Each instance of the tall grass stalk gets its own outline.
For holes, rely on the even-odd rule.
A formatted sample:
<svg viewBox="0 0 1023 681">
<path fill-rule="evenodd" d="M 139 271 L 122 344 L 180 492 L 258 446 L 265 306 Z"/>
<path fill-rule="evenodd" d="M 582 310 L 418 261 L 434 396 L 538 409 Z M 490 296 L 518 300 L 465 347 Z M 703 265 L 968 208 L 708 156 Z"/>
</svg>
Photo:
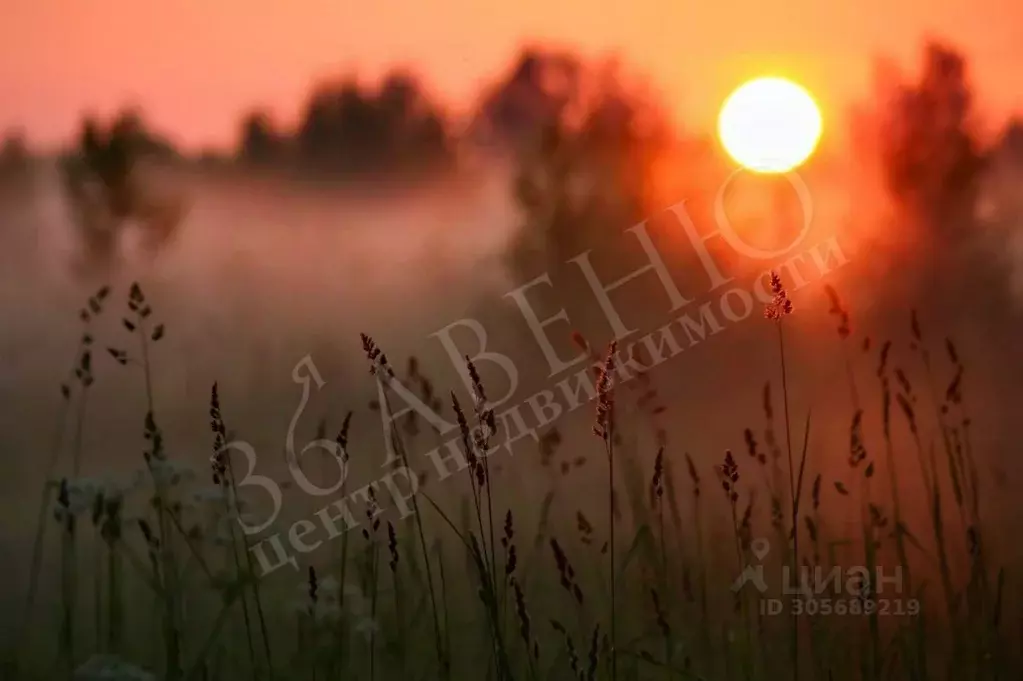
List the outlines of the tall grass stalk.
<svg viewBox="0 0 1023 681">
<path fill-rule="evenodd" d="M 130 286 L 128 302 L 129 314 L 122 319 L 122 323 L 129 333 L 137 337 L 141 358 L 140 365 L 143 375 L 147 409 L 145 417 L 145 437 L 149 444 L 149 450 L 143 456 L 154 485 L 154 503 L 157 515 L 159 536 L 158 548 L 161 570 L 154 571 L 162 585 L 164 605 L 164 633 L 166 649 L 166 658 L 165 662 L 167 681 L 178 681 L 182 673 L 181 662 L 181 633 L 178 627 L 181 599 L 178 569 L 173 547 L 173 540 L 168 523 L 167 491 L 165 482 L 154 467 L 166 460 L 162 434 L 156 420 L 152 369 L 149 354 L 149 340 L 158 341 L 163 337 L 163 326 L 159 325 L 152 329 L 148 328 L 147 321 L 152 314 L 152 309 L 137 282 Z M 126 365 L 130 362 L 128 353 L 121 350 L 109 349 L 110 353 L 119 364 Z"/>
<path fill-rule="evenodd" d="M 598 404 L 594 428 L 594 433 L 603 440 L 607 461 L 607 502 L 609 579 L 610 583 L 610 659 L 612 681 L 617 680 L 617 648 L 616 573 L 617 569 L 615 545 L 615 447 L 614 380 L 612 376 L 615 370 L 617 343 L 613 340 L 608 347 L 607 354 L 597 379 L 596 386 Z"/>
<path fill-rule="evenodd" d="M 432 575 L 431 562 L 421 515 L 419 511 L 417 495 L 413 494 L 411 500 L 416 521 L 416 527 L 423 559 L 431 605 L 434 639 L 439 670 L 443 678 L 449 678 L 450 670 L 447 664 L 448 656 L 442 650 L 442 636 L 440 628 L 440 620 Z M 387 409 L 387 413 L 394 414 L 390 402 L 390 382 L 393 378 L 393 373 L 386 363 L 386 359 L 369 336 L 362 334 L 363 347 L 372 366 L 372 370 L 377 379 L 383 398 L 381 406 Z M 411 475 L 416 475 L 410 466 L 401 435 L 393 419 L 390 424 L 389 433 L 396 451 L 402 464 Z"/>
<path fill-rule="evenodd" d="M 377 613 L 378 591 L 379 582 L 378 577 L 378 569 L 379 549 L 376 535 L 376 531 L 379 526 L 379 520 L 372 520 L 373 510 L 366 513 L 373 530 L 364 530 L 364 535 L 368 541 L 367 554 L 367 582 L 370 592 L 370 603 L 371 617 L 375 622 Z M 369 655 L 369 681 L 375 681 L 376 675 L 377 647 L 376 633 L 375 627 L 369 633 L 367 644 Z M 372 502 L 372 488 L 370 488 L 371 507 L 375 507 L 375 502 Z"/>
<path fill-rule="evenodd" d="M 235 528 L 235 523 L 240 517 L 237 488 L 232 459 L 229 455 L 232 444 L 227 442 L 227 431 L 223 416 L 219 397 L 218 384 L 214 383 L 211 389 L 210 408 L 211 426 L 214 438 L 212 462 L 213 483 L 218 485 L 223 495 L 223 507 L 228 526 L 229 549 L 235 570 L 235 579 L 243 583 L 240 598 L 251 672 L 254 677 L 258 677 L 260 669 L 256 659 L 252 627 L 244 582 L 251 580 L 253 584 L 264 642 L 264 652 L 271 677 L 273 672 L 268 636 L 258 595 L 258 588 L 244 529 L 242 533 L 241 546 L 247 560 L 247 570 L 243 570 L 238 553 L 239 542 Z"/>
<path fill-rule="evenodd" d="M 83 366 L 88 367 L 91 385 L 91 362 L 85 358 L 90 355 L 93 339 L 91 327 L 94 320 L 102 311 L 104 303 L 110 292 L 109 287 L 103 286 L 90 298 L 78 314 L 83 324 L 83 330 L 76 349 L 73 363 L 60 387 L 61 399 L 55 419 L 44 474 L 36 520 L 25 605 L 20 628 L 10 655 L 11 660 L 18 659 L 15 663 L 17 674 L 22 674 L 24 661 L 20 655 L 29 649 L 28 638 L 37 597 L 45 543 L 46 529 L 49 525 L 47 519 L 55 476 L 68 424 L 68 416 L 72 405 L 73 385 L 78 384 L 81 388 L 78 394 L 78 402 L 84 402 L 88 387 L 83 380 Z M 79 430 L 84 418 L 84 406 L 78 406 Z"/>
<path fill-rule="evenodd" d="M 792 442 L 789 412 L 788 378 L 787 373 L 783 325 L 783 318 L 792 313 L 792 305 L 778 274 L 772 271 L 769 276 L 773 295 L 772 301 L 765 310 L 765 317 L 776 322 L 782 384 L 784 419 L 786 435 L 786 445 L 790 493 L 791 527 L 790 539 L 792 544 L 791 565 L 796 573 L 800 570 L 798 543 L 799 536 L 798 525 L 798 495 L 792 449 Z M 794 681 L 799 681 L 799 629 L 796 608 L 792 606 L 791 627 L 791 644 L 792 676 Z"/>
<path fill-rule="evenodd" d="M 491 439 L 498 432 L 493 410 L 488 407 L 485 389 L 473 363 L 466 358 L 466 370 L 471 380 L 476 427 L 471 430 L 455 395 L 452 392 L 452 406 L 456 414 L 466 459 L 470 469 L 470 483 L 479 531 L 479 545 L 474 535 L 470 535 L 470 556 L 476 565 L 482 585 L 480 595 L 489 618 L 492 634 L 492 650 L 499 679 L 512 679 L 512 674 L 503 632 L 502 609 L 499 584 L 505 580 L 499 580 L 496 563 L 496 548 L 493 509 L 493 483 L 488 460 L 491 448 Z M 482 503 L 486 493 L 486 529 L 484 529 Z"/>
<path fill-rule="evenodd" d="M 100 533 L 102 543 L 105 548 L 107 567 L 107 634 L 106 649 L 113 654 L 121 653 L 124 619 L 122 592 L 121 562 L 119 553 L 121 534 L 121 508 L 124 501 L 119 495 L 107 501 Z"/>
<path fill-rule="evenodd" d="M 246 565 L 246 580 L 251 582 L 251 588 L 263 646 L 263 652 L 266 660 L 268 676 L 272 679 L 275 675 L 269 634 L 260 591 L 260 578 L 256 573 L 246 531 L 242 532 L 240 538 L 240 547 L 245 557 Z M 231 490 L 232 507 L 235 514 L 240 514 L 240 509 L 238 501 L 238 487 L 233 463 L 229 463 L 227 472 Z M 245 599 L 243 594 L 242 599 L 244 604 Z M 236 565 L 239 572 L 241 567 Z M 234 541 L 232 537 L 232 545 Z"/>
<path fill-rule="evenodd" d="M 230 551 L 235 570 L 235 579 L 239 581 L 247 581 L 246 573 L 242 566 L 239 556 L 239 540 L 234 527 L 234 520 L 237 516 L 237 507 L 236 488 L 233 481 L 232 465 L 228 456 L 226 477 L 228 481 L 224 505 L 225 514 L 228 519 Z M 241 604 L 251 671 L 254 678 L 260 677 L 260 667 L 256 659 L 253 631 L 246 590 L 242 589 L 239 599 Z M 240 549 L 248 555 L 247 548 L 243 545 Z M 245 541 L 243 531 L 241 542 Z"/>
<path fill-rule="evenodd" d="M 94 536 L 93 553 L 93 633 L 96 651 L 104 651 L 105 640 L 103 636 L 104 588 L 103 578 L 104 574 L 104 546 L 97 531 Z M 98 531 L 98 525 L 102 509 L 103 499 L 102 495 L 98 495 L 95 504 L 96 510 L 93 511 L 93 525 Z"/>
<path fill-rule="evenodd" d="M 616 628 L 617 624 L 616 595 L 616 574 L 617 570 L 615 544 L 615 483 L 614 428 L 613 419 L 610 419 L 609 432 L 606 442 L 608 462 L 608 506 L 609 540 L 608 557 L 610 577 L 610 586 L 611 620 L 610 626 L 611 646 L 611 676 L 613 681 L 617 678 L 617 641 Z"/>
<path fill-rule="evenodd" d="M 339 608 L 340 614 L 337 625 L 338 665 L 340 669 L 344 669 L 348 646 L 347 633 L 344 616 L 347 578 L 347 570 L 349 543 L 349 534 L 346 530 L 341 536 L 339 574 Z M 342 466 L 342 477 L 340 489 L 341 498 L 347 498 L 349 465 L 350 457 L 348 451 L 348 432 L 350 425 L 352 413 L 348 412 L 335 441 Z"/>
<path fill-rule="evenodd" d="M 713 647 L 713 640 L 710 625 L 710 617 L 708 591 L 707 568 L 708 564 L 704 536 L 704 522 L 701 507 L 701 478 L 694 462 L 690 454 L 686 453 L 685 458 L 691 485 L 693 520 L 695 527 L 696 548 L 695 553 L 697 562 L 699 566 L 699 609 L 702 621 L 706 624 L 701 629 L 701 638 L 703 647 L 711 661 L 715 659 L 712 653 Z"/>
<path fill-rule="evenodd" d="M 76 661 L 75 640 L 75 623 L 77 599 L 77 570 L 75 533 L 76 525 L 75 509 L 71 505 L 70 492 L 67 480 L 63 479 L 60 484 L 58 503 L 62 513 L 59 517 L 62 527 L 61 576 L 61 604 L 60 647 L 66 666 L 66 673 L 70 679 L 74 671 Z"/>
</svg>

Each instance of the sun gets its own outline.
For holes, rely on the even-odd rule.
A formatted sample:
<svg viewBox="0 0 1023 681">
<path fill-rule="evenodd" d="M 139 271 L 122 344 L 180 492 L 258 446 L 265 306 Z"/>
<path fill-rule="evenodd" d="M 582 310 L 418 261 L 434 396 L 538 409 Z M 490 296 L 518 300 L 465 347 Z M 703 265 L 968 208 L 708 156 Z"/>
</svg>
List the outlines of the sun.
<svg viewBox="0 0 1023 681">
<path fill-rule="evenodd" d="M 822 121 L 819 108 L 810 93 L 798 84 L 783 78 L 765 77 L 748 81 L 735 90 L 722 105 L 718 120 L 718 135 L 726 151 L 736 162 L 753 171 L 763 173 L 784 173 L 796 168 L 807 160 L 816 148 L 822 131 Z"/>
</svg>

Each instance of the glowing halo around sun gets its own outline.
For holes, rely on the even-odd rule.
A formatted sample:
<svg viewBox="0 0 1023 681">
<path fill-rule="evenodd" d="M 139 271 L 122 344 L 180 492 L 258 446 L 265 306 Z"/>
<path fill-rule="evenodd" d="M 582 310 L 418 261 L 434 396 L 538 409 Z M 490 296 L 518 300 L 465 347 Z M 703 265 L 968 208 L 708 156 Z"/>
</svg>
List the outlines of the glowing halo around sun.
<svg viewBox="0 0 1023 681">
<path fill-rule="evenodd" d="M 785 173 L 804 163 L 814 152 L 822 133 L 822 121 L 819 108 L 810 93 L 798 84 L 783 78 L 765 77 L 748 81 L 733 92 L 723 104 L 718 119 L 718 136 L 727 153 L 739 164 L 750 170 L 761 173 Z"/>
</svg>

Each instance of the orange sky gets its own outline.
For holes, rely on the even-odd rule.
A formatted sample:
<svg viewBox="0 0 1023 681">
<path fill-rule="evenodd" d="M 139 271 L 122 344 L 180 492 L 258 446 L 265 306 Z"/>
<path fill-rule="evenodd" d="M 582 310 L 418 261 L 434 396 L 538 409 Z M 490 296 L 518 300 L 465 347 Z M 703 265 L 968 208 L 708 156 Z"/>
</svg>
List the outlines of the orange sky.
<svg viewBox="0 0 1023 681">
<path fill-rule="evenodd" d="M 286 120 L 294 115 L 313 79 L 355 68 L 371 77 L 390 65 L 413 65 L 445 103 L 464 104 L 481 85 L 505 68 L 523 40 L 555 41 L 592 55 L 615 49 L 636 69 L 650 77 L 677 111 L 702 127 L 711 122 L 721 100 L 740 79 L 779 68 L 814 90 L 831 118 L 851 98 L 866 95 L 873 55 L 885 54 L 904 61 L 915 57 L 925 34 L 947 37 L 969 54 L 974 77 L 988 118 L 1002 118 L 1011 110 L 1023 110 L 1023 6 L 1012 0 L 655 0 L 518 0 L 501 3 L 483 0 L 4 0 L 0 27 L 0 128 L 23 126 L 34 142 L 49 145 L 74 130 L 82 110 L 110 111 L 127 102 L 141 105 L 152 125 L 190 147 L 233 142 L 239 113 L 249 105 L 266 104 Z"/>
</svg>

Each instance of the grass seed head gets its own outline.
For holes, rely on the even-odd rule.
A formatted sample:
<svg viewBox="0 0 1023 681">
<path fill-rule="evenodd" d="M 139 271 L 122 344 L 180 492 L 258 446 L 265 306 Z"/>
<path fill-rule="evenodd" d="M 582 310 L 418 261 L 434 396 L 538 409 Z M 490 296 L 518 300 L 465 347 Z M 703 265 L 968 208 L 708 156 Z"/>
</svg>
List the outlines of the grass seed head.
<svg viewBox="0 0 1023 681">
<path fill-rule="evenodd" d="M 770 273 L 770 286 L 773 296 L 772 300 L 765 308 L 764 315 L 766 319 L 780 322 L 782 318 L 792 313 L 793 307 L 785 289 L 778 274 L 773 269 Z"/>
<path fill-rule="evenodd" d="M 597 411 L 593 430 L 595 434 L 606 442 L 610 442 L 614 402 L 612 374 L 615 368 L 615 354 L 617 347 L 616 341 L 611 341 L 607 353 L 596 382 L 597 402 Z"/>
</svg>

